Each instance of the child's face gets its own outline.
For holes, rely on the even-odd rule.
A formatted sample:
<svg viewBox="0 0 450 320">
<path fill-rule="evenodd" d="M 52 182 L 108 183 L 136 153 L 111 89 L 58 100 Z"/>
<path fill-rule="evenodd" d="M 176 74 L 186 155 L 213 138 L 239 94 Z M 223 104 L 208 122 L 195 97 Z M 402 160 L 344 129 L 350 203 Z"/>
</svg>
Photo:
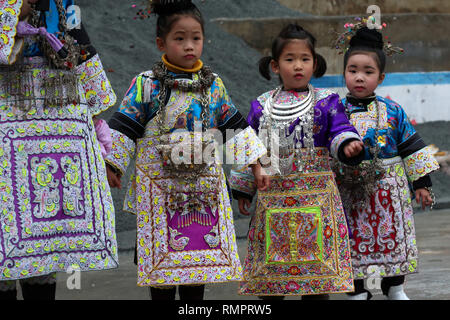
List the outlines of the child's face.
<svg viewBox="0 0 450 320">
<path fill-rule="evenodd" d="M 349 57 L 344 73 L 347 88 L 354 97 L 359 98 L 367 97 L 373 95 L 377 86 L 383 82 L 385 75 L 384 73 L 381 74 L 374 57 L 369 54 L 359 53 Z"/>
<path fill-rule="evenodd" d="M 280 74 L 283 84 L 285 90 L 300 89 L 306 88 L 315 70 L 315 62 L 312 53 L 305 40 L 295 39 L 286 44 L 278 61 L 272 61 L 271 65 L 273 73 Z"/>
<path fill-rule="evenodd" d="M 193 18 L 189 16 L 183 16 L 175 22 L 170 31 L 164 38 L 157 38 L 157 43 L 159 50 L 165 53 L 169 62 L 179 67 L 186 69 L 191 69 L 200 58 L 202 54 L 204 37 L 201 24 Z"/>
</svg>

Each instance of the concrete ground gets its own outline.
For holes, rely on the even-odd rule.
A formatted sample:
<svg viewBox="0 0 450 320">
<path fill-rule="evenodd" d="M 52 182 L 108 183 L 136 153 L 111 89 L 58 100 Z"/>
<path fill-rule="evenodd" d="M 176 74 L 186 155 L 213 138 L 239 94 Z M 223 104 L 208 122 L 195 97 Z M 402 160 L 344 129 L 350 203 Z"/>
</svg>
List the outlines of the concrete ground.
<svg viewBox="0 0 450 320">
<path fill-rule="evenodd" d="M 419 250 L 419 273 L 407 276 L 406 291 L 410 298 L 416 300 L 450 300 L 450 209 L 443 209 L 430 212 L 421 212 L 415 215 L 417 239 Z M 118 269 L 106 271 L 82 273 L 80 282 L 81 290 L 69 290 L 67 286 L 68 274 L 58 274 L 57 293 L 55 297 L 59 300 L 149 300 L 148 288 L 136 287 L 136 267 L 133 263 L 133 252 L 135 231 L 118 233 L 119 247 L 123 249 L 119 253 L 120 265 Z M 256 300 L 256 297 L 239 296 L 237 293 L 238 283 L 211 285 L 206 287 L 205 300 Z M 246 250 L 246 241 L 245 237 L 248 220 L 239 218 L 236 222 L 236 231 L 238 238 L 239 251 L 241 259 L 245 258 Z M 380 290 L 373 292 L 375 300 L 384 299 Z M 345 294 L 330 295 L 332 300 L 345 299 Z M 288 299 L 299 299 L 299 297 L 292 297 Z"/>
</svg>

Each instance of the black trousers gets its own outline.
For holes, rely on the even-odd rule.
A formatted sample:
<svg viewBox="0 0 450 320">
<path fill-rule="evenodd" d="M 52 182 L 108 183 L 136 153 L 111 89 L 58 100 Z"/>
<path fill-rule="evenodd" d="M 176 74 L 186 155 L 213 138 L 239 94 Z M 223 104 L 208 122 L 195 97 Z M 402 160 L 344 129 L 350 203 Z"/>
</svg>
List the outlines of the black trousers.
<svg viewBox="0 0 450 320">
<path fill-rule="evenodd" d="M 405 280 L 405 276 L 397 276 L 393 277 L 387 277 L 382 279 L 381 282 L 381 289 L 384 295 L 388 295 L 389 291 L 389 289 L 393 286 L 397 286 L 403 284 Z M 355 291 L 351 293 L 347 293 L 350 295 L 355 295 L 360 294 L 366 292 L 368 292 L 369 296 L 368 295 L 369 299 L 372 297 L 371 293 L 366 289 L 364 287 L 364 279 L 354 280 L 355 290 Z"/>
<path fill-rule="evenodd" d="M 204 299 L 204 293 L 205 285 L 180 285 L 178 291 L 180 300 L 187 300 L 200 301 Z M 149 288 L 151 300 L 160 300 L 171 301 L 175 300 L 177 286 L 166 288 L 159 288 L 151 287 Z M 136 244 L 134 254 L 134 262 L 137 266 L 137 246 Z"/>
<path fill-rule="evenodd" d="M 56 293 L 56 283 L 51 284 L 21 284 L 22 293 L 24 300 L 49 301 L 54 301 Z M 4 291 L 0 291 L 0 301 L 10 301 L 17 300 L 17 288 L 12 290 Z"/>
<path fill-rule="evenodd" d="M 180 300 L 185 300 L 200 301 L 204 299 L 204 293 L 205 285 L 181 285 L 167 288 L 160 288 L 150 287 L 150 296 L 152 300 L 157 300 L 161 301 L 162 300 L 171 301 L 175 300 L 176 293 L 177 286 L 178 290 Z"/>
</svg>

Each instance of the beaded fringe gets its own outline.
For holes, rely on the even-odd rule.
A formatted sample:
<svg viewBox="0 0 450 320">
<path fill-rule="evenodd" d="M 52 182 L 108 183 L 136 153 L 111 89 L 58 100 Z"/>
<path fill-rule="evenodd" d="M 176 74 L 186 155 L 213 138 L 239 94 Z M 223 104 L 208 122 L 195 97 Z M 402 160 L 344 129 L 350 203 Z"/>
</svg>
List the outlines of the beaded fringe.
<svg viewBox="0 0 450 320">
<path fill-rule="evenodd" d="M 76 104 L 80 103 L 80 99 L 78 89 L 78 80 L 77 76 L 74 72 L 59 70 L 37 69 L 24 65 L 14 65 L 12 66 L 4 66 L 0 67 L 0 78 L 2 85 L 0 94 L 9 106 L 26 112 L 37 105 L 38 101 L 43 101 L 44 106 L 49 107 L 63 107 L 70 104 Z M 38 79 L 38 70 L 45 70 L 47 73 L 46 78 Z"/>
</svg>

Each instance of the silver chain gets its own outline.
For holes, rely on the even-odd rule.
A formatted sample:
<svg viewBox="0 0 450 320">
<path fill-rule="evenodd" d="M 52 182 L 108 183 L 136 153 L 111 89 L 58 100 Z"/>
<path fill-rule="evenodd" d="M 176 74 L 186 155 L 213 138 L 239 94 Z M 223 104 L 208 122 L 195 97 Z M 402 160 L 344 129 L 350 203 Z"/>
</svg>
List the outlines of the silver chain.
<svg viewBox="0 0 450 320">
<path fill-rule="evenodd" d="M 167 133 L 171 130 L 166 125 L 166 101 L 167 97 L 168 89 L 164 82 L 160 80 L 160 91 L 157 97 L 158 104 L 158 109 L 156 113 L 156 120 L 158 124 L 162 129 L 163 133 Z M 210 107 L 209 109 L 210 101 L 210 96 L 207 88 L 203 88 L 200 93 L 200 97 L 199 101 L 202 109 L 201 115 L 200 117 L 202 121 L 203 130 L 207 131 L 206 130 L 210 128 Z M 163 68 L 164 72 L 167 73 L 167 69 L 164 65 Z M 201 72 L 199 74 L 201 77 Z"/>
<path fill-rule="evenodd" d="M 63 0 L 55 0 L 55 3 L 57 7 L 59 18 L 59 23 L 61 26 L 63 30 L 60 30 L 65 33 L 68 31 L 67 25 L 66 14 L 67 14 L 63 4 Z"/>
<path fill-rule="evenodd" d="M 380 158 L 379 157 L 381 149 L 378 142 L 380 136 L 381 122 L 381 110 L 378 99 L 375 98 L 376 118 L 376 125 L 374 137 L 374 146 L 366 144 L 369 149 L 369 151 L 372 155 L 373 159 L 369 161 L 365 161 L 360 164 L 356 168 L 340 163 L 337 159 L 333 159 L 332 163 L 333 169 L 336 175 L 336 180 L 345 187 L 347 188 L 354 198 L 353 207 L 362 207 L 367 206 L 366 197 L 372 194 L 376 188 L 377 184 L 382 180 L 385 175 L 386 171 Z M 348 119 L 350 119 L 350 114 L 348 110 L 348 100 L 345 107 Z"/>
</svg>

